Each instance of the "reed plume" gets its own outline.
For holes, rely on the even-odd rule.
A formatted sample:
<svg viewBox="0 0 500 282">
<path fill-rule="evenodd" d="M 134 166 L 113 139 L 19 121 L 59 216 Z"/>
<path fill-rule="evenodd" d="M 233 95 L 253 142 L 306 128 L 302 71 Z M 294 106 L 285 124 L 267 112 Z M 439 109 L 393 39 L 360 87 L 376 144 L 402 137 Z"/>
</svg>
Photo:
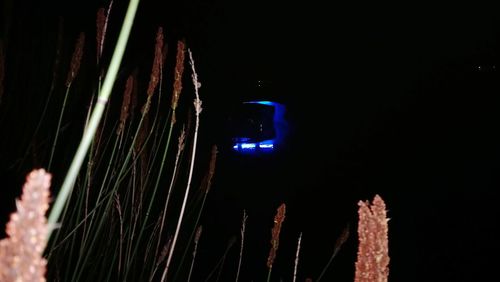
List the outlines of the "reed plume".
<svg viewBox="0 0 500 282">
<path fill-rule="evenodd" d="M 98 10 L 96 18 L 96 43 L 97 53 L 96 51 L 97 57 L 97 63 L 99 63 L 99 60 L 102 54 L 103 44 L 103 39 L 105 35 L 105 27 L 107 19 L 105 8 L 102 7 L 98 9 Z"/>
<path fill-rule="evenodd" d="M 153 65 L 147 92 L 148 97 L 149 96 L 153 95 L 154 92 L 158 84 L 160 76 L 160 69 L 162 68 L 163 60 L 163 48 L 164 44 L 163 40 L 164 40 L 162 27 L 159 27 L 156 36 L 155 52 Z"/>
<path fill-rule="evenodd" d="M 78 37 L 72 57 L 70 66 L 70 70 L 67 77 L 65 86 L 69 88 L 77 74 L 79 70 L 83 53 L 84 46 L 85 42 L 85 33 L 81 32 Z"/>
<path fill-rule="evenodd" d="M 274 218 L 274 224 L 271 234 L 272 232 L 271 243 L 271 247 L 269 255 L 267 261 L 267 266 L 269 270 L 268 275 L 267 281 L 270 281 L 270 278 L 273 264 L 275 259 L 279 244 L 279 238 L 282 224 L 285 218 L 286 206 L 284 203 L 280 205 Z"/>
<path fill-rule="evenodd" d="M 167 241 L 163 247 L 161 252 L 159 256 L 154 265 L 155 265 L 150 275 L 149 280 L 149 281 L 153 281 L 153 279 L 159 267 L 165 260 L 170 250 L 172 239 L 170 236 Z"/>
<path fill-rule="evenodd" d="M 25 281 L 45 281 L 46 266 L 47 262 L 42 256 L 47 241 L 48 229 L 49 228 L 45 214 L 49 207 L 51 175 L 43 169 L 38 169 L 29 173 L 24 184 L 21 199 L 16 201 L 17 211 L 10 216 L 10 220 L 7 224 L 6 232 L 8 236 L 7 238 L 0 240 L 0 281 L 4 282 Z"/>
<path fill-rule="evenodd" d="M 176 64 L 175 68 L 174 79 L 174 86 L 171 106 L 174 111 L 177 107 L 179 98 L 182 88 L 182 80 L 184 68 L 185 49 L 185 45 L 183 41 L 178 41 L 177 48 Z"/>
<path fill-rule="evenodd" d="M 211 155 L 210 159 L 208 172 L 206 178 L 206 185 L 201 186 L 203 190 L 204 188 L 204 192 L 206 195 L 209 191 L 211 187 L 213 181 L 213 177 L 215 173 L 216 163 L 217 158 L 218 150 L 216 145 L 213 145 L 211 151 Z"/>
<path fill-rule="evenodd" d="M 358 211 L 359 217 L 358 230 L 359 242 L 355 276 L 355 282 L 387 282 L 389 273 L 388 236 L 388 220 L 386 216 L 386 207 L 382 198 L 376 194 L 372 204 L 361 201 L 358 203 L 359 207 Z"/>
<path fill-rule="evenodd" d="M 113 1 L 114 0 L 111 0 L 108 6 L 107 11 L 106 9 L 102 7 L 98 10 L 96 20 L 96 31 L 97 63 L 98 65 L 102 54 L 104 45 L 104 41 L 106 33 L 109 16 L 112 7 Z"/>
<path fill-rule="evenodd" d="M 122 104 L 120 116 L 120 122 L 117 129 L 116 134 L 119 135 L 121 134 L 125 126 L 126 121 L 129 115 L 129 110 L 131 99 L 132 92 L 134 85 L 134 77 L 131 73 L 128 78 L 126 82 L 125 91 L 124 91 Z"/>
<path fill-rule="evenodd" d="M 154 58 L 147 91 L 147 100 L 145 104 L 141 110 L 142 115 L 148 114 L 152 96 L 153 95 L 158 85 L 160 78 L 163 61 L 163 47 L 164 45 L 163 28 L 159 26 L 156 36 L 155 51 Z"/>
<path fill-rule="evenodd" d="M 65 85 L 66 85 L 66 89 L 60 114 L 59 113 L 59 118 L 53 143 L 47 168 L 50 172 L 54 154 L 58 140 L 59 134 L 61 127 L 63 116 L 66 106 L 68 98 L 71 85 L 79 70 L 83 54 L 83 50 L 85 41 L 85 33 L 81 32 L 76 42 L 74 51 L 72 57 L 70 66 L 70 70 L 68 73 Z"/>
</svg>

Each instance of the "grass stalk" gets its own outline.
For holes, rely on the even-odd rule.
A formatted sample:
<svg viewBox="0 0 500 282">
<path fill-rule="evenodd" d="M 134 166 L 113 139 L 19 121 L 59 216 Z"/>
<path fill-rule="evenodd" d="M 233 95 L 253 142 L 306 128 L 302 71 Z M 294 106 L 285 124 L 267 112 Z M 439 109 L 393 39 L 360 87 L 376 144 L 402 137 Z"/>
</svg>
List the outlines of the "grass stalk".
<svg viewBox="0 0 500 282">
<path fill-rule="evenodd" d="M 295 260 L 293 276 L 293 282 L 296 282 L 299 259 L 300 250 L 301 246 L 302 232 L 301 232 L 299 236 L 297 244 L 297 248 Z"/>
<path fill-rule="evenodd" d="M 239 281 L 240 273 L 242 262 L 244 246 L 245 233 L 246 225 L 246 221 L 248 217 L 245 210 L 243 210 L 243 214 L 241 232 L 240 230 L 241 239 L 239 257 L 237 269 L 236 277 L 235 281 L 237 282 Z"/>
<path fill-rule="evenodd" d="M 188 275 L 187 282 L 191 281 L 191 277 L 194 266 L 197 250 L 198 245 L 202 230 L 202 226 L 200 224 L 196 230 L 196 235 L 194 239 L 194 247 L 192 255 L 192 259 Z"/>
<path fill-rule="evenodd" d="M 165 260 L 171 246 L 171 238 L 170 236 L 167 240 L 167 242 L 162 249 L 162 252 L 161 252 L 159 257 L 156 262 L 153 270 L 149 278 L 149 281 L 153 281 L 153 279 L 160 266 L 164 261 Z"/>
<path fill-rule="evenodd" d="M 58 25 L 58 33 L 56 47 L 55 60 L 52 69 L 52 77 L 51 82 L 46 100 L 42 112 L 38 118 L 38 122 L 33 134 L 32 140 L 26 151 L 25 155 L 23 157 L 23 162 L 26 160 L 27 156 L 30 151 L 30 147 L 34 147 L 35 145 L 33 141 L 37 136 L 42 124 L 44 119 L 45 119 L 46 113 L 54 92 L 57 79 L 57 73 L 59 68 L 60 62 L 60 56 L 62 43 L 63 25 L 63 21 L 60 17 Z M 0 88 L 2 83 L 1 82 L 2 78 L 0 73 Z M 0 95 L 0 104 L 1 102 L 1 93 Z M 0 57 L 2 57 L 0 49 Z"/>
<path fill-rule="evenodd" d="M 217 153 L 218 153 L 216 144 L 211 149 L 211 155 L 209 167 L 207 174 L 205 183 L 202 184 L 201 191 L 203 192 L 203 196 L 200 208 L 198 210 L 197 216 L 193 226 L 198 226 L 204 208 L 208 193 L 210 190 L 213 176 L 214 176 L 216 161 Z M 186 247 L 184 252 L 179 263 L 177 272 L 174 276 L 174 280 L 175 280 L 182 267 L 184 261 L 188 251 L 189 243 L 187 247 Z M 192 241 L 195 235 L 196 229 L 193 229 L 189 237 L 188 242 Z"/>
<path fill-rule="evenodd" d="M 67 99 L 69 95 L 71 84 L 66 88 L 66 89 L 64 98 L 60 114 L 59 115 L 57 127 L 55 134 L 54 140 L 52 144 L 49 160 L 47 167 L 47 170 L 50 171 L 54 154 L 56 147 L 60 130 L 64 112 L 66 107 Z"/>
<path fill-rule="evenodd" d="M 172 175 L 167 193 L 167 195 L 164 206 L 162 216 L 160 228 L 158 236 L 159 238 L 157 244 L 155 256 L 156 257 L 159 249 L 159 245 L 161 241 L 162 234 L 166 217 L 166 214 L 171 194 L 177 176 L 177 172 L 179 164 L 180 155 L 184 149 L 185 143 L 185 132 L 183 128 L 179 137 L 178 145 L 178 149 L 175 160 Z M 160 168 L 159 177 L 163 168 L 166 158 L 168 145 L 164 152 Z M 172 131 L 172 125 L 171 125 L 167 141 L 167 145 L 170 139 L 171 129 Z M 156 184 L 158 186 L 158 180 Z"/>
<path fill-rule="evenodd" d="M 187 200 L 188 197 L 192 179 L 196 154 L 199 124 L 199 116 L 202 110 L 201 104 L 203 104 L 199 98 L 199 90 L 200 84 L 199 84 L 191 51 L 188 48 L 190 63 L 192 70 L 192 78 L 194 86 L 196 99 L 194 100 L 195 114 L 195 125 L 193 141 L 191 159 L 190 165 L 187 185 L 181 209 L 173 239 L 172 244 L 168 256 L 165 269 L 162 275 L 161 282 L 165 281 L 169 268 L 175 248 L 180 229 L 185 211 Z"/>
<path fill-rule="evenodd" d="M 51 226 L 55 225 L 59 219 L 63 208 L 68 198 L 71 193 L 83 162 L 96 131 L 104 111 L 108 99 L 111 93 L 125 50 L 139 2 L 139 0 L 130 0 L 126 14 L 112 58 L 101 90 L 98 99 L 91 116 L 87 129 L 83 135 L 80 143 L 58 195 L 49 215 L 48 222 Z M 49 230 L 48 238 L 50 238 L 53 229 Z"/>
<path fill-rule="evenodd" d="M 346 226 L 337 240 L 335 245 L 334 250 L 329 260 L 318 277 L 316 281 L 320 281 L 323 277 L 333 260 L 337 255 L 341 247 L 347 240 L 349 236 L 349 226 Z"/>
<path fill-rule="evenodd" d="M 205 281 L 209 281 L 210 278 L 214 275 L 215 271 L 219 270 L 217 276 L 216 280 L 217 282 L 220 278 L 221 273 L 224 265 L 225 260 L 229 251 L 232 247 L 234 244 L 236 240 L 235 237 L 231 237 L 231 239 L 229 240 L 225 250 L 222 256 L 217 263 L 213 269 L 206 278 Z"/>
<path fill-rule="evenodd" d="M 107 212 L 109 211 L 113 201 L 112 197 L 109 197 L 106 206 L 104 207 L 103 216 L 100 217 L 99 223 L 96 229 L 93 233 L 93 237 L 88 249 L 93 251 L 94 246 L 99 235 L 105 223 Z M 147 113 L 148 112 L 144 112 L 141 117 L 139 124 L 133 139 L 132 144 L 117 176 L 118 180 L 122 176 L 129 161 L 133 151 L 134 145 L 144 120 L 144 118 Z M 77 268 L 80 264 L 85 265 L 90 255 L 88 254 L 82 258 L 84 256 L 78 256 Z M 118 187 L 121 181 L 119 180 L 115 182 L 115 183 L 111 191 L 107 191 L 107 195 L 113 195 Z M 79 276 L 83 270 L 83 266 L 79 271 L 75 271 L 74 274 L 78 276 L 73 276 L 72 281 L 75 281 L 75 277 Z M 125 270 L 128 271 L 129 267 Z M 145 103 L 149 103 L 149 100 Z"/>
</svg>

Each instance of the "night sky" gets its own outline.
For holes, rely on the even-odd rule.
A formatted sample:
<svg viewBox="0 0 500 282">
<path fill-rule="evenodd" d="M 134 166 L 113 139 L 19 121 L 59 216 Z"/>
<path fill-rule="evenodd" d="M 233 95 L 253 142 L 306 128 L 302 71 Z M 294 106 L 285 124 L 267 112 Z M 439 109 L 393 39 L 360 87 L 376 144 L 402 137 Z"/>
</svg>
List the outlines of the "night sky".
<svg viewBox="0 0 500 282">
<path fill-rule="evenodd" d="M 146 0 L 141 3 L 122 69 L 122 76 L 136 66 L 148 65 L 157 27 L 163 26 L 169 47 L 182 38 L 193 52 L 202 86 L 200 93 L 204 105 L 200 134 L 201 159 L 208 154 L 211 143 L 220 145 L 215 179 L 203 217 L 206 247 L 200 246 L 200 260 L 215 262 L 223 252 L 230 237 L 238 236 L 243 210 L 248 213 L 248 261 L 246 273 L 266 273 L 265 266 L 273 217 L 278 206 L 287 203 L 287 217 L 284 224 L 276 266 L 292 270 L 298 233 L 303 232 L 301 261 L 299 267 L 301 282 L 307 277 L 316 278 L 330 257 L 336 240 L 344 227 L 349 226 L 352 234 L 330 267 L 323 281 L 353 281 L 357 245 L 356 230 L 358 200 L 371 200 L 376 193 L 386 201 L 389 217 L 390 281 L 488 281 L 497 276 L 500 220 L 499 199 L 500 140 L 498 133 L 500 98 L 500 14 L 491 6 L 468 3 L 433 4 L 331 3 L 324 2 L 192 0 L 176 2 Z M 108 3 L 87 1 L 45 6 L 37 1 L 22 7 L 14 1 L 2 0 L 0 4 L 0 39 L 6 47 L 7 61 L 4 97 L 0 107 L 0 164 L 2 212 L 0 223 L 5 223 L 26 172 L 40 164 L 35 152 L 26 152 L 26 139 L 34 129 L 33 122 L 44 98 L 60 19 L 64 20 L 66 56 L 70 56 L 74 41 L 80 30 L 94 36 L 96 8 Z M 251 99 L 273 100 L 286 105 L 290 132 L 284 149 L 267 156 L 239 156 L 224 147 L 227 135 L 222 126 L 232 105 Z M 115 0 L 109 36 L 114 37 L 127 1 Z M 235 261 L 238 254 L 234 251 L 227 259 Z M 198 279 L 202 280 L 207 270 L 200 270 Z M 82 74 L 82 85 L 91 78 Z M 18 162 L 27 153 L 29 161 Z M 291 281 L 291 270 L 284 281 Z M 77 119 L 85 113 L 73 113 Z"/>
</svg>

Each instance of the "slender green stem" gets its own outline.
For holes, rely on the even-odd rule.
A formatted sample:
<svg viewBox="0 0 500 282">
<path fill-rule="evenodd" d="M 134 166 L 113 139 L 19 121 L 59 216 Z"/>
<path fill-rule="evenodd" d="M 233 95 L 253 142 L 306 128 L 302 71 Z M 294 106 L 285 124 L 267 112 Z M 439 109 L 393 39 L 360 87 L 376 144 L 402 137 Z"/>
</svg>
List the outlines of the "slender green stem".
<svg viewBox="0 0 500 282">
<path fill-rule="evenodd" d="M 96 230 L 94 232 L 93 237 L 91 241 L 88 249 L 92 251 L 95 244 L 106 219 L 106 215 L 110 208 L 113 201 L 112 197 L 109 197 L 106 205 L 104 208 L 103 214 L 100 218 L 100 220 Z M 119 179 L 123 173 L 127 164 L 131 157 L 134 146 L 136 140 L 143 123 L 145 115 L 145 113 L 142 115 L 131 145 L 127 155 L 119 173 L 117 177 Z M 77 268 L 82 265 L 79 271 L 74 270 L 74 275 L 72 281 L 76 281 L 75 277 L 79 277 L 89 257 L 89 253 L 88 255 L 78 257 Z M 113 195 L 121 182 L 117 180 L 111 191 L 108 191 L 108 195 Z"/>
<path fill-rule="evenodd" d="M 61 111 L 59 117 L 56 131 L 54 139 L 51 150 L 49 161 L 47 168 L 48 171 L 50 171 L 54 154 L 57 142 L 62 121 L 63 116 L 65 109 L 69 92 L 71 87 L 71 84 L 66 87 L 66 91 L 65 94 Z"/>
<path fill-rule="evenodd" d="M 173 125 L 171 124 L 169 132 L 167 137 L 167 141 L 161 164 L 156 183 L 155 184 L 149 204 L 138 235 L 137 239 L 133 240 L 136 242 L 133 249 L 131 254 L 128 257 L 127 266 L 125 270 L 125 277 L 127 276 L 128 272 L 131 267 L 133 260 L 139 248 L 140 244 L 140 239 L 141 239 L 147 224 L 153 204 L 154 200 L 156 194 L 160 179 L 167 153 L 171 138 L 172 131 Z"/>
<path fill-rule="evenodd" d="M 217 276 L 216 281 L 218 281 L 220 277 L 222 270 L 224 266 L 224 263 L 228 253 L 234 244 L 235 240 L 234 236 L 233 238 L 231 238 L 222 256 L 213 269 L 208 275 L 205 280 L 205 281 L 209 281 L 216 271 L 219 270 Z"/>
<path fill-rule="evenodd" d="M 30 145 L 28 147 L 23 157 L 22 161 L 25 161 L 29 152 L 31 151 L 30 148 L 35 146 L 34 139 L 35 141 L 44 119 L 55 88 L 57 77 L 57 71 L 59 67 L 60 57 L 60 53 L 62 42 L 63 25 L 61 19 L 58 26 L 58 33 L 56 47 L 55 60 L 53 66 L 53 71 L 52 76 L 51 83 L 42 113 L 38 117 L 38 122 L 31 139 Z"/>
<path fill-rule="evenodd" d="M 161 238 L 165 220 L 167 208 L 169 202 L 170 196 L 173 186 L 175 182 L 177 171 L 181 148 L 179 146 L 179 150 L 176 156 L 173 171 L 169 187 L 167 193 L 167 197 L 165 202 L 162 216 L 162 220 L 158 236 Z M 163 170 L 167 154 L 168 154 L 168 150 L 172 132 L 173 124 L 171 123 L 167 139 L 167 144 L 166 144 L 161 163 L 160 168 L 155 186 L 155 190 L 159 183 L 160 178 Z M 159 246 L 161 240 L 158 240 L 157 247 L 158 250 Z"/>
<path fill-rule="evenodd" d="M 171 126 L 167 137 L 167 142 L 158 174 L 157 178 L 150 200 L 140 232 L 137 238 L 137 244 L 132 256 L 136 255 L 135 254 L 144 230 L 150 215 L 150 214 L 158 188 L 165 161 L 169 146 L 172 132 L 172 127 L 174 126 Z M 145 184 L 146 186 L 149 181 L 149 175 L 151 174 L 149 170 L 146 179 Z M 148 140 L 151 135 L 151 132 L 148 136 Z M 152 165 L 149 166 L 152 167 Z"/>
<path fill-rule="evenodd" d="M 334 247 L 334 250 L 328 262 L 323 269 L 316 281 L 320 281 L 321 279 L 324 275 L 331 264 L 333 260 L 337 255 L 339 251 L 342 246 L 346 241 L 348 239 L 349 233 L 349 225 L 347 225 L 343 230 Z"/>
<path fill-rule="evenodd" d="M 137 9 L 140 0 L 130 0 L 126 14 L 112 58 L 101 90 L 98 99 L 91 116 L 87 130 L 84 133 L 80 143 L 58 195 L 49 215 L 48 224 L 53 227 L 58 220 L 64 206 L 68 198 L 71 193 L 83 162 L 103 114 L 106 103 L 112 91 L 126 47 Z M 47 237 L 49 240 L 54 228 L 50 228 Z"/>
<path fill-rule="evenodd" d="M 132 253 L 132 257 L 134 257 L 137 251 L 140 244 L 140 239 L 141 239 L 145 229 L 145 227 L 149 218 L 151 210 L 157 190 L 164 165 L 169 145 L 171 137 L 172 129 L 173 128 L 171 125 L 167 138 L 167 142 L 165 150 L 163 156 L 158 175 L 149 204 L 140 230 L 136 241 L 135 247 Z M 160 231 L 160 235 L 163 228 L 163 220 L 162 222 Z M 174 167 L 174 174 L 177 167 L 177 161 Z"/>
<path fill-rule="evenodd" d="M 105 184 L 106 184 L 109 173 L 114 162 L 114 156 L 117 149 L 117 145 L 120 138 L 117 136 L 115 140 L 109 163 L 108 164 L 104 178 L 97 197 L 96 203 L 99 203 L 104 191 Z M 92 227 L 94 222 L 95 217 L 95 213 L 93 213 L 93 215 L 90 219 L 90 221 L 87 229 L 84 228 L 83 238 L 82 241 L 80 251 L 80 255 L 85 249 L 86 243 L 88 239 L 88 237 L 92 231 Z"/>
<path fill-rule="evenodd" d="M 54 251 L 60 247 L 74 234 L 75 234 L 78 229 L 84 222 L 83 220 L 74 226 L 74 228 L 70 231 L 69 231 L 67 235 L 56 245 L 50 248 L 50 252 L 48 256 L 50 259 L 50 257 Z M 89 213 L 85 219 L 86 219 L 91 215 L 96 212 L 97 208 L 104 202 L 101 201 L 100 203 L 96 204 L 95 208 L 89 212 Z"/>
</svg>

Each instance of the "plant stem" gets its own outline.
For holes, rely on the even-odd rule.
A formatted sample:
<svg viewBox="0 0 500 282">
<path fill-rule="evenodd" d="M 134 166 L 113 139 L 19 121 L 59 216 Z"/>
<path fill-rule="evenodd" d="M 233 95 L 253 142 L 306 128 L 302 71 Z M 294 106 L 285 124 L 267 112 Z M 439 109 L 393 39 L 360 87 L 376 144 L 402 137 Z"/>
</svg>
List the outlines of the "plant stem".
<svg viewBox="0 0 500 282">
<path fill-rule="evenodd" d="M 71 193 L 83 162 L 103 114 L 106 103 L 112 91 L 125 50 L 137 9 L 140 0 L 130 0 L 126 14 L 112 58 L 101 90 L 98 99 L 91 116 L 87 130 L 83 134 L 81 141 L 63 183 L 60 191 L 53 206 L 49 216 L 48 223 L 50 226 L 54 226 L 58 220 L 64 206 L 68 198 Z M 50 239 L 53 229 L 50 227 L 46 238 Z"/>
<path fill-rule="evenodd" d="M 239 259 L 238 264 L 236 277 L 235 281 L 238 282 L 241 268 L 243 254 L 244 244 L 244 238 L 246 225 L 246 221 L 248 217 L 245 210 L 243 210 L 243 215 L 241 233 L 241 241 L 240 248 Z"/>
<path fill-rule="evenodd" d="M 58 140 L 58 137 L 62 121 L 63 116 L 67 101 L 68 95 L 70 90 L 71 84 L 66 87 L 66 90 L 61 111 L 59 117 L 58 123 L 54 139 L 51 150 L 49 161 L 47 168 L 48 171 L 50 171 L 54 153 L 55 152 L 55 148 Z"/>
<path fill-rule="evenodd" d="M 194 167 L 196 152 L 198 135 L 199 123 L 199 116 L 201 112 L 201 101 L 199 98 L 199 85 L 195 69 L 191 51 L 189 50 L 190 61 L 193 73 L 192 72 L 193 81 L 195 92 L 196 97 L 194 101 L 195 111 L 195 128 L 193 140 L 192 151 L 189 173 L 187 185 L 181 209 L 171 248 L 169 251 L 165 269 L 162 276 L 161 281 L 164 282 L 169 268 L 179 233 L 185 211 L 187 200 L 189 193 Z"/>
<path fill-rule="evenodd" d="M 297 273 L 299 258 L 301 244 L 302 234 L 301 232 L 298 239 L 297 248 L 295 262 L 293 277 L 293 282 L 296 282 Z"/>
<path fill-rule="evenodd" d="M 137 238 L 135 247 L 132 253 L 132 257 L 134 257 L 137 251 L 140 244 L 140 240 L 142 237 L 146 225 L 150 215 L 151 210 L 157 190 L 163 169 L 169 146 L 171 138 L 172 130 L 173 126 L 171 125 L 168 133 L 166 146 L 165 149 L 160 167 L 155 185 L 153 189 L 153 193 L 146 212 L 145 217 Z M 176 163 L 174 167 L 174 173 L 173 177 L 174 179 L 177 167 L 178 157 Z M 162 219 L 159 238 L 161 234 L 163 228 L 164 222 Z M 164 212 L 166 212 L 167 203 L 166 202 Z M 163 217 L 165 217 L 165 213 L 164 213 Z M 160 237 L 158 240 L 160 241 Z"/>
</svg>

